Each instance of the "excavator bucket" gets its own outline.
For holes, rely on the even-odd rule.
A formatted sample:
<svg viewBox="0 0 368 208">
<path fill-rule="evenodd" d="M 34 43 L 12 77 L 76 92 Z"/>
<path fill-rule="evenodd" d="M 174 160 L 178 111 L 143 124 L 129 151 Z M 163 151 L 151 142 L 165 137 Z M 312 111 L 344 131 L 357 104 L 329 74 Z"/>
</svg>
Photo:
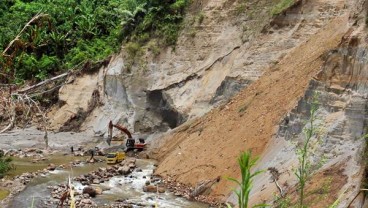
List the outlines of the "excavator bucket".
<svg viewBox="0 0 368 208">
<path fill-rule="evenodd" d="M 111 139 L 112 141 L 111 135 L 108 135 L 108 137 L 106 141 L 109 146 L 111 146 Z"/>
</svg>

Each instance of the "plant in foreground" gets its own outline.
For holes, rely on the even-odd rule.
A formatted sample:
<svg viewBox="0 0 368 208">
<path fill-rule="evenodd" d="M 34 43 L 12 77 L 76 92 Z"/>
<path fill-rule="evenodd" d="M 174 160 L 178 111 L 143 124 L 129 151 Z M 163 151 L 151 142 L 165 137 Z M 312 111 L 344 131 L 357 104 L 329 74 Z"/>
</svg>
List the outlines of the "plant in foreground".
<svg viewBox="0 0 368 208">
<path fill-rule="evenodd" d="M 309 124 L 309 127 L 306 128 L 304 132 L 305 134 L 305 141 L 302 147 L 298 150 L 298 154 L 299 166 L 295 173 L 296 177 L 297 176 L 299 188 L 299 197 L 300 207 L 304 207 L 304 191 L 306 183 L 311 173 L 310 162 L 308 159 L 309 153 L 309 144 L 311 139 L 314 135 L 316 132 L 316 128 L 314 125 L 314 123 L 316 119 L 316 112 L 318 108 L 318 104 L 317 99 L 318 95 L 314 95 L 311 105 Z"/>
<path fill-rule="evenodd" d="M 252 160 L 251 155 L 251 154 L 248 150 L 248 152 L 242 152 L 238 159 L 238 163 L 240 167 L 241 171 L 241 181 L 238 180 L 233 178 L 228 178 L 228 180 L 235 182 L 238 186 L 238 190 L 234 190 L 234 192 L 237 196 L 238 200 L 238 204 L 239 208 L 246 208 L 248 207 L 249 197 L 250 192 L 252 187 L 253 179 L 255 176 L 263 172 L 263 171 L 259 170 L 253 173 L 251 173 L 251 168 L 256 164 L 257 158 Z M 264 207 L 268 205 L 266 205 L 256 205 L 256 207 Z M 231 207 L 229 204 L 226 206 Z"/>
</svg>

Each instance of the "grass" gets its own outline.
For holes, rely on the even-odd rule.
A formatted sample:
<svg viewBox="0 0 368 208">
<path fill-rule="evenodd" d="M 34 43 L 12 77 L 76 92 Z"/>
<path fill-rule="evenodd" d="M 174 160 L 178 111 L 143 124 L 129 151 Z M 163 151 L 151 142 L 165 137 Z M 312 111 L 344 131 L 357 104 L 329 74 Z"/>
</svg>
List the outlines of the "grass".
<svg viewBox="0 0 368 208">
<path fill-rule="evenodd" d="M 271 14 L 274 16 L 279 14 L 281 13 L 291 6 L 295 3 L 295 0 L 281 0 L 281 2 L 280 2 L 271 10 Z"/>
<path fill-rule="evenodd" d="M 235 15 L 237 16 L 243 13 L 247 10 L 246 4 L 244 3 L 242 3 L 238 5 L 235 9 Z"/>
<path fill-rule="evenodd" d="M 200 12 L 197 16 L 197 20 L 199 25 L 203 23 L 205 16 L 203 12 Z"/>
</svg>

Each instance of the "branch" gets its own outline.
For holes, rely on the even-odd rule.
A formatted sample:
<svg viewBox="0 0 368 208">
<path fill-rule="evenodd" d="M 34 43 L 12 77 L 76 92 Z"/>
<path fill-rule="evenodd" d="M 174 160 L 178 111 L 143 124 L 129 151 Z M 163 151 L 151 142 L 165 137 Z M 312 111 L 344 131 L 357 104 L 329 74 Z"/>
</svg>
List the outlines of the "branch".
<svg viewBox="0 0 368 208">
<path fill-rule="evenodd" d="M 1 134 L 12 128 L 14 124 L 15 118 L 13 115 L 11 118 L 11 121 L 8 126 L 4 128 L 4 129 L 0 131 L 0 135 Z"/>
<path fill-rule="evenodd" d="M 7 131 L 13 127 L 14 126 L 16 113 L 15 112 L 15 107 L 13 103 L 11 102 L 10 101 L 11 113 L 10 112 L 11 119 L 9 125 L 2 130 L 0 131 L 0 135 L 1 134 Z"/>
<path fill-rule="evenodd" d="M 274 183 L 275 183 L 279 191 L 282 198 L 284 197 L 284 193 L 281 187 L 278 183 L 276 179 L 274 179 Z"/>
<path fill-rule="evenodd" d="M 366 191 L 368 191 L 368 189 L 360 189 L 359 191 L 353 199 L 349 204 L 347 207 L 348 208 L 350 207 L 355 200 L 361 193 L 361 192 Z"/>
<path fill-rule="evenodd" d="M 23 94 L 28 92 L 34 89 L 47 84 L 51 82 L 65 77 L 68 76 L 70 72 L 65 72 L 67 73 L 64 73 L 55 77 L 53 77 L 51 78 L 38 83 L 36 85 L 30 86 L 26 88 L 18 90 L 18 94 L 19 93 Z"/>
<path fill-rule="evenodd" d="M 11 48 L 16 41 L 19 40 L 19 39 L 21 35 L 32 23 L 37 21 L 43 18 L 48 17 L 50 16 L 47 14 L 41 14 L 40 12 L 38 13 L 28 22 L 26 24 L 14 39 L 9 43 L 7 47 L 2 53 L 3 56 L 6 56 L 7 51 Z"/>
<path fill-rule="evenodd" d="M 47 123 L 46 114 L 42 111 L 41 110 L 39 107 L 38 103 L 37 103 L 27 95 L 24 95 L 25 97 L 28 101 L 28 102 L 33 103 L 36 108 L 37 108 L 39 112 L 42 116 L 43 126 L 45 134 L 44 133 L 44 138 L 46 149 L 48 149 L 48 138 Z"/>
</svg>

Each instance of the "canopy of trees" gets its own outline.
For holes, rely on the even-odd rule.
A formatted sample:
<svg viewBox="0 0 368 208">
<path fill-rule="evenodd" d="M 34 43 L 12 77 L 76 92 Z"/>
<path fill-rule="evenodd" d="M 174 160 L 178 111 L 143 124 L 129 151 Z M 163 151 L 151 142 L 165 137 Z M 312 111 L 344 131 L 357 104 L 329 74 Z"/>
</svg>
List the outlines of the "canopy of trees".
<svg viewBox="0 0 368 208">
<path fill-rule="evenodd" d="M 25 80 L 42 80 L 78 66 L 84 62 L 102 60 L 119 49 L 121 43 L 133 42 L 141 46 L 145 44 L 151 39 L 156 38 L 161 46 L 166 46 L 175 44 L 179 31 L 185 8 L 190 0 L 3 0 L 0 6 L 0 79 L 2 83 L 21 83 Z"/>
</svg>

